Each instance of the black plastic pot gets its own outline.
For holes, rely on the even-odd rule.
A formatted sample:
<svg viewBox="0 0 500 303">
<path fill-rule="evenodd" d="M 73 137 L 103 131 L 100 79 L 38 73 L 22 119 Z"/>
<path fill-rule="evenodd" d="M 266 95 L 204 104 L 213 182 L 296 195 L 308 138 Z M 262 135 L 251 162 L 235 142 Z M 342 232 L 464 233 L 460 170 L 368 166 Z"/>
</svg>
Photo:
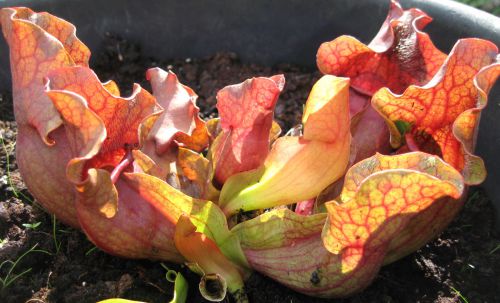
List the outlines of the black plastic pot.
<svg viewBox="0 0 500 303">
<path fill-rule="evenodd" d="M 389 1 L 377 0 L 318 0 L 314 1 L 292 0 L 259 1 L 251 0 L 213 0 L 201 1 L 151 0 L 147 1 L 127 0 L 108 0 L 104 1 L 86 0 L 32 0 L 28 1 L 2 1 L 0 7 L 13 6 L 27 6 L 38 11 L 48 11 L 75 24 L 78 30 L 77 34 L 94 52 L 98 52 L 106 32 L 118 33 L 128 39 L 140 43 L 145 55 L 160 58 L 206 56 L 222 50 L 236 52 L 244 61 L 266 64 L 285 62 L 314 67 L 315 55 L 319 44 L 342 34 L 350 34 L 367 43 L 378 30 L 386 15 Z M 449 51 L 458 38 L 477 37 L 489 39 L 500 46 L 500 19 L 487 13 L 450 0 L 414 0 L 401 2 L 404 7 L 419 7 L 435 19 L 427 28 L 437 46 L 445 52 Z M 500 151 L 500 83 L 490 93 L 489 104 L 482 117 L 477 152 L 486 162 L 489 176 L 483 185 L 496 206 L 497 218 L 500 218 L 500 162 L 498 158 Z M 0 90 L 10 90 L 10 76 L 7 45 L 2 40 L 0 49 Z"/>
</svg>

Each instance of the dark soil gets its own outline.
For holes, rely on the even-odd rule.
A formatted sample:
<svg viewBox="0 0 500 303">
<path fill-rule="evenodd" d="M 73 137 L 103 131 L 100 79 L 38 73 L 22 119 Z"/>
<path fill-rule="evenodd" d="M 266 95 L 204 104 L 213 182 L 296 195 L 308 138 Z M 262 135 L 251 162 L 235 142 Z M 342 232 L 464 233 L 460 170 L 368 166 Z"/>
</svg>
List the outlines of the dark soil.
<svg viewBox="0 0 500 303">
<path fill-rule="evenodd" d="M 0 262 L 20 260 L 8 277 L 11 264 L 4 264 L 0 269 L 0 278 L 20 276 L 8 286 L 0 287 L 0 302 L 93 302 L 112 297 L 120 297 L 150 302 L 168 302 L 172 296 L 173 286 L 165 278 L 165 271 L 158 262 L 127 260 L 108 255 L 97 249 L 79 232 L 60 224 L 42 210 L 31 197 L 21 179 L 16 164 L 14 151 L 15 147 L 16 125 L 13 118 L 10 93 L 4 91 L 0 104 L 0 133 L 4 142 L 0 155 Z M 323 300 L 311 298 L 294 292 L 259 274 L 253 274 L 246 285 L 251 302 L 469 302 L 500 302 L 500 237 L 494 234 L 492 204 L 481 189 L 472 189 L 464 210 L 448 229 L 435 240 L 415 253 L 382 269 L 373 284 L 363 292 L 348 299 L 338 300 Z M 240 62 L 235 54 L 220 53 L 208 58 L 159 61 L 143 57 L 138 46 L 110 35 L 102 52 L 94 55 L 92 65 L 102 80 L 112 79 L 121 84 L 124 93 L 130 92 L 133 80 L 149 88 L 143 76 L 147 67 L 158 66 L 175 71 L 182 82 L 191 87 L 199 94 L 198 102 L 204 119 L 216 115 L 215 98 L 216 92 L 226 85 L 236 83 L 252 76 L 285 73 L 287 84 L 276 109 L 276 118 L 285 130 L 299 122 L 303 104 L 312 85 L 320 74 L 294 66 L 281 65 L 270 68 Z M 203 302 L 197 290 L 198 277 L 179 265 L 167 264 L 170 268 L 181 271 L 190 283 L 188 302 Z M 34 247 L 32 252 L 21 256 Z"/>
</svg>

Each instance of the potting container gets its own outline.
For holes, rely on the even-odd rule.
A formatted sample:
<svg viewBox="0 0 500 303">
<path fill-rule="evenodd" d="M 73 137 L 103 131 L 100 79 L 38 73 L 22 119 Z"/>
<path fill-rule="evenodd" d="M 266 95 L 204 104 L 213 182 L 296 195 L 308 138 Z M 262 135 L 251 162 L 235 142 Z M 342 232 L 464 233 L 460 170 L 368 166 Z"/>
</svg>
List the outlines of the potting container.
<svg viewBox="0 0 500 303">
<path fill-rule="evenodd" d="M 221 84 L 236 83 L 235 74 L 247 79 L 246 71 L 269 73 L 273 70 L 286 75 L 288 88 L 296 92 L 295 96 L 284 90 L 275 117 L 279 121 L 284 108 L 296 118 L 315 79 L 319 77 L 316 67 L 316 52 L 319 45 L 340 35 L 349 34 L 367 43 L 376 34 L 387 13 L 390 0 L 316 0 L 233 1 L 113 0 L 104 1 L 86 0 L 33 0 L 29 1 L 0 1 L 0 6 L 27 6 L 36 11 L 47 11 L 74 24 L 79 38 L 93 51 L 91 63 L 103 81 L 112 78 L 121 84 L 131 80 L 144 83 L 144 73 L 149 65 L 170 66 L 199 93 L 201 112 L 207 117 L 215 111 L 215 94 Z M 121 230 L 117 225 L 102 228 L 108 237 L 99 242 L 92 238 L 89 226 L 100 225 L 90 221 L 85 227 L 81 216 L 79 222 L 86 234 L 63 225 L 63 216 L 49 216 L 29 204 L 29 198 L 17 196 L 26 190 L 19 176 L 23 163 L 19 153 L 39 150 L 23 143 L 37 141 L 23 139 L 23 129 L 32 127 L 13 122 L 9 93 L 11 84 L 8 50 L 4 40 L 0 38 L 0 98 L 0 109 L 6 109 L 0 119 L 3 150 L 0 159 L 2 199 L 0 206 L 0 261 L 25 259 L 15 269 L 16 263 L 3 262 L 0 274 L 19 274 L 20 278 L 7 289 L 0 276 L 0 302 L 49 301 L 93 302 L 115 296 L 144 301 L 165 302 L 173 287 L 167 288 L 163 269 L 157 262 L 125 260 L 130 257 L 157 258 L 157 255 L 128 255 L 101 244 L 123 238 L 109 231 Z M 339 295 L 353 295 L 351 302 L 441 300 L 499 301 L 495 287 L 499 276 L 500 248 L 497 236 L 494 232 L 491 205 L 481 192 L 473 188 L 468 205 L 452 224 L 437 239 L 422 247 L 427 238 L 408 248 L 402 234 L 404 254 L 419 250 L 393 264 L 372 272 L 377 275 L 370 287 L 355 295 L 364 284 L 354 275 L 347 272 L 346 277 L 354 279 L 343 281 L 344 267 L 335 267 L 342 270 L 342 275 L 332 274 L 324 275 L 323 263 L 335 264 L 336 256 L 325 252 L 316 229 L 315 238 L 299 234 L 307 246 L 302 246 L 294 240 L 289 244 L 303 252 L 299 263 L 292 254 L 277 255 L 281 261 L 274 266 L 283 274 L 276 275 L 266 270 L 267 263 L 259 263 L 259 252 L 265 260 L 270 247 L 258 249 L 245 248 L 249 262 L 255 271 L 245 282 L 245 288 L 252 302 L 321 302 L 299 293 L 315 294 L 323 277 L 341 278 Z M 456 2 L 444 0 L 402 1 L 403 8 L 418 7 L 435 19 L 425 29 L 442 52 L 448 52 L 458 39 L 468 37 L 486 38 L 500 46 L 500 18 Z M 476 153 L 485 160 L 489 176 L 483 186 L 496 207 L 497 218 L 500 218 L 500 161 L 496 160 L 500 147 L 500 84 L 490 92 L 489 105 L 483 112 Z M 179 264 L 167 264 L 188 278 L 190 291 L 188 302 L 202 302 L 196 286 L 200 278 Z M 308 292 L 287 282 L 297 281 L 289 264 L 307 265 L 301 269 Z M 32 174 L 34 181 L 45 181 L 55 161 L 44 161 L 48 165 Z M 136 238 L 123 245 L 128 250 L 134 245 L 148 238 L 149 234 L 135 232 L 139 228 L 131 228 Z M 381 265 L 383 255 L 364 251 L 367 245 L 360 250 L 366 256 L 380 256 L 377 262 L 360 262 L 358 268 L 370 270 L 370 263 Z M 420 227 L 424 226 L 436 234 L 431 221 L 420 221 L 413 230 L 425 234 Z M 190 241 L 178 235 L 174 239 L 177 249 L 184 255 L 181 248 Z M 390 250 L 383 262 L 393 261 L 401 256 Z M 439 214 L 456 214 L 448 210 L 459 209 L 452 203 Z M 263 243 L 264 232 L 254 233 L 256 244 Z M 61 161 L 58 166 L 63 177 L 67 161 Z M 142 221 L 125 216 L 125 225 Z M 13 154 L 17 130 L 17 154 Z M 434 222 L 444 222 L 435 217 L 427 216 Z M 65 195 L 51 194 L 48 200 Z M 130 198 L 130 205 L 135 205 L 138 199 Z M 313 267 L 301 260 L 313 260 Z M 206 90 L 205 83 L 210 83 L 212 91 Z M 345 144 L 345 160 L 350 146 Z M 29 174 L 24 174 L 25 179 L 29 186 Z M 241 64 L 237 59 L 256 65 Z M 165 243 L 165 238 L 158 237 L 158 242 Z M 155 244 L 150 251 L 160 251 Z M 42 161 L 25 161 L 37 165 Z M 362 270 L 359 276 L 368 277 Z M 455 181 L 461 177 L 456 171 Z M 210 59 L 186 60 L 205 57 Z M 496 226 L 500 232 L 500 219 Z M 261 66 L 278 66 L 272 69 Z M 18 118 L 22 116 L 17 106 Z M 340 116 L 347 117 L 347 110 Z M 350 226 L 342 222 L 342 228 Z"/>
</svg>

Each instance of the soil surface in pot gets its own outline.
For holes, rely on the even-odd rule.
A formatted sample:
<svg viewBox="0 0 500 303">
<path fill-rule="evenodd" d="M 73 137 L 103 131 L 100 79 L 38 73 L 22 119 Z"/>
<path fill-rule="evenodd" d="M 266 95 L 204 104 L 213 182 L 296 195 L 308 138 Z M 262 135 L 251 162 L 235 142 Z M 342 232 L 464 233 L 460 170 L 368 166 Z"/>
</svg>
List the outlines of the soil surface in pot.
<svg viewBox="0 0 500 303">
<path fill-rule="evenodd" d="M 82 233 L 61 224 L 41 209 L 33 200 L 22 181 L 16 164 L 15 153 L 16 124 L 13 116 L 10 92 L 2 92 L 0 104 L 0 131 L 3 141 L 0 156 L 0 262 L 10 260 L 17 263 L 2 263 L 0 270 L 0 302 L 93 302 L 112 297 L 119 297 L 149 302 L 168 302 L 172 296 L 173 286 L 165 278 L 165 271 L 158 262 L 127 260 L 111 256 L 94 247 Z M 439 238 L 407 257 L 383 268 L 371 286 L 361 293 L 347 299 L 337 300 L 314 299 L 294 292 L 255 272 L 245 284 L 251 302 L 422 302 L 500 302 L 500 236 L 494 234 L 492 204 L 481 189 L 472 189 L 465 207 L 461 214 Z M 285 64 L 269 67 L 241 63 L 235 54 L 220 53 L 204 59 L 158 60 L 142 56 L 139 46 L 109 34 L 101 53 L 94 54 L 91 64 L 102 80 L 112 79 L 120 84 L 124 93 L 130 93 L 134 80 L 149 89 L 144 73 L 148 67 L 157 66 L 175 71 L 182 82 L 195 90 L 199 96 L 198 102 L 203 118 L 216 116 L 215 95 L 218 90 L 227 85 L 237 83 L 253 76 L 284 73 L 287 83 L 276 109 L 276 119 L 285 130 L 299 123 L 303 106 L 313 82 L 320 77 L 319 72 Z M 166 264 L 171 269 L 179 270 L 190 282 L 188 302 L 204 302 L 198 291 L 199 278 L 180 265 Z"/>
</svg>

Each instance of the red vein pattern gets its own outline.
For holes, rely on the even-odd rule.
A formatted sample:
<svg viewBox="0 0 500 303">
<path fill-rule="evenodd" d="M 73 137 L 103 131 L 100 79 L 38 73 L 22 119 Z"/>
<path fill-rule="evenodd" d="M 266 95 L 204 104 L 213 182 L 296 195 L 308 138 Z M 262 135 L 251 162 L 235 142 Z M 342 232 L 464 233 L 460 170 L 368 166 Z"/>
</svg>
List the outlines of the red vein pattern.
<svg viewBox="0 0 500 303">
<path fill-rule="evenodd" d="M 95 168 L 106 167 L 113 167 L 117 165 L 124 156 L 128 147 L 133 147 L 139 145 L 139 140 L 137 131 L 141 122 L 154 111 L 156 104 L 155 98 L 145 90 L 138 85 L 135 85 L 133 95 L 128 98 L 124 98 L 111 94 L 99 80 L 93 71 L 88 68 L 79 66 L 53 70 L 48 74 L 49 84 L 49 90 L 55 90 L 72 92 L 79 95 L 85 99 L 89 109 L 96 113 L 103 122 L 106 129 L 107 136 L 99 150 L 98 154 L 92 158 L 91 162 L 86 166 Z"/>
<path fill-rule="evenodd" d="M 367 45 L 350 36 L 341 36 L 330 42 L 326 42 L 321 45 L 317 54 L 317 65 L 322 73 L 351 78 L 351 86 L 363 94 L 371 95 L 382 87 L 387 87 L 397 93 L 402 92 L 408 85 L 415 84 L 420 85 L 429 81 L 435 74 L 446 57 L 443 53 L 436 48 L 427 34 L 421 31 L 432 19 L 420 10 L 414 8 L 407 10 L 403 10 L 397 1 L 391 1 L 391 6 L 388 15 L 377 36 Z"/>
<path fill-rule="evenodd" d="M 47 13 L 36 13 L 27 8 L 3 8 L 0 12 L 2 30 L 10 49 L 10 58 L 12 77 L 14 108 L 18 129 L 16 154 L 17 160 L 22 177 L 30 192 L 47 211 L 54 214 L 63 222 L 77 228 L 79 224 L 76 217 L 76 212 L 72 203 L 74 196 L 73 186 L 66 180 L 66 164 L 71 158 L 71 152 L 67 147 L 67 140 L 64 129 L 60 128 L 62 121 L 51 101 L 44 93 L 45 89 L 43 79 L 50 70 L 58 67 L 79 65 L 87 66 L 90 54 L 88 48 L 75 37 L 75 27 L 69 23 Z"/>
<path fill-rule="evenodd" d="M 463 192 L 464 186 L 462 177 L 458 171 L 437 157 L 422 153 L 409 153 L 404 155 L 392 156 L 377 155 L 362 161 L 352 167 L 346 175 L 346 183 L 340 201 L 327 203 L 327 214 L 301 216 L 287 209 L 276 209 L 251 220 L 242 223 L 233 228 L 232 232 L 237 235 L 250 265 L 258 271 L 297 291 L 310 295 L 321 297 L 345 297 L 361 290 L 370 284 L 381 266 L 402 256 L 401 243 L 399 235 L 418 236 L 418 240 L 429 235 L 420 236 L 420 232 L 431 232 L 434 237 L 436 230 L 428 229 L 419 229 L 423 214 L 431 219 L 442 214 L 440 205 L 443 198 L 449 200 L 449 205 L 453 205 Z"/>
<path fill-rule="evenodd" d="M 497 47 L 489 41 L 471 38 L 459 40 L 452 50 L 436 76 L 425 86 L 409 86 L 402 95 L 395 95 L 386 88 L 380 90 L 372 97 L 372 105 L 386 120 L 391 131 L 391 142 L 394 147 L 399 147 L 404 143 L 403 138 L 395 125 L 396 121 L 403 121 L 411 125 L 411 129 L 408 134 L 420 150 L 439 155 L 446 161 L 462 172 L 468 184 L 479 184 L 485 179 L 485 169 L 483 161 L 478 157 L 472 155 L 479 115 L 486 102 L 486 95 L 500 73 L 500 65 L 496 60 L 498 53 Z"/>
</svg>

